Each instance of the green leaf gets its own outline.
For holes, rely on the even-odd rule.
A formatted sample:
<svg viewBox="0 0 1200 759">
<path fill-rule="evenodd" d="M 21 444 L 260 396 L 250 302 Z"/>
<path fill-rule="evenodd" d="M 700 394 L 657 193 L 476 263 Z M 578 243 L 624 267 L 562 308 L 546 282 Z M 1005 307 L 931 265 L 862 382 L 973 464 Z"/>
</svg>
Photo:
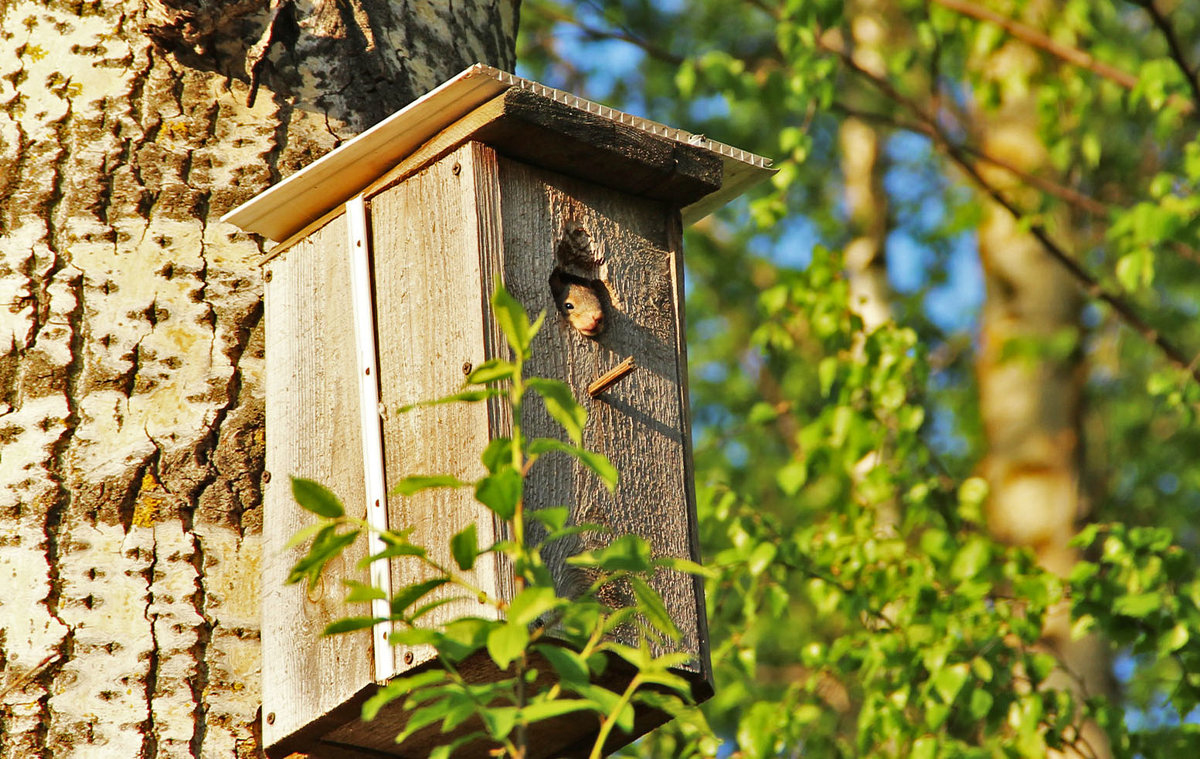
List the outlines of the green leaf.
<svg viewBox="0 0 1200 759">
<path fill-rule="evenodd" d="M 774 543 L 766 542 L 758 544 L 752 552 L 747 561 L 747 569 L 752 577 L 756 577 L 761 574 L 769 567 L 776 557 L 778 549 Z"/>
<path fill-rule="evenodd" d="M 439 745 L 432 749 L 427 759 L 451 759 L 459 748 L 467 744 L 486 737 L 486 734 L 481 731 L 474 731 L 458 737 L 451 743 Z M 466 717 L 472 716 L 474 712 L 468 701 L 465 705 Z M 445 724 L 444 730 L 451 730 L 462 722 L 457 721 L 453 724 Z M 451 716 L 447 716 L 447 723 L 451 722 Z"/>
<path fill-rule="evenodd" d="M 441 653 L 454 661 L 460 661 L 467 656 L 484 647 L 488 636 L 493 629 L 503 625 L 503 622 L 472 617 L 465 617 L 453 621 L 445 625 L 442 642 L 438 647 Z"/>
<path fill-rule="evenodd" d="M 1115 269 L 1116 276 L 1124 289 L 1131 292 L 1151 285 L 1154 278 L 1155 261 L 1153 251 L 1146 247 L 1141 247 L 1121 257 L 1117 262 Z"/>
<path fill-rule="evenodd" d="M 973 719 L 977 720 L 981 720 L 985 718 L 991 710 L 995 698 L 986 690 L 981 688 L 976 688 L 971 691 L 969 702 L 969 712 Z"/>
<path fill-rule="evenodd" d="M 615 489 L 619 479 L 617 471 L 606 456 L 577 447 L 552 438 L 536 438 L 529 443 L 529 453 L 538 455 L 552 451 L 561 451 L 574 457 L 599 476 L 606 487 L 610 492 Z"/>
<path fill-rule="evenodd" d="M 512 466 L 512 440 L 507 437 L 498 437 L 491 440 L 481 456 L 482 462 L 490 473 L 494 474 L 501 469 Z"/>
<path fill-rule="evenodd" d="M 558 380 L 543 378 L 531 378 L 526 381 L 527 385 L 541 396 L 549 414 L 562 425 L 576 446 L 581 445 L 583 429 L 587 418 L 586 410 L 578 404 L 569 385 Z"/>
<path fill-rule="evenodd" d="M 363 704 L 362 713 L 363 719 L 367 721 L 373 720 L 383 706 L 418 689 L 446 681 L 449 676 L 445 670 L 434 669 L 411 676 L 394 679 L 390 681 Z"/>
<path fill-rule="evenodd" d="M 371 627 L 380 622 L 388 620 L 372 617 L 347 617 L 335 621 L 326 626 L 321 634 L 324 636 L 329 636 L 351 632 Z"/>
<path fill-rule="evenodd" d="M 671 617 L 660 595 L 643 579 L 637 576 L 631 576 L 627 578 L 630 584 L 637 602 L 637 609 L 655 629 L 668 639 L 674 641 L 681 637 L 681 633 Z"/>
<path fill-rule="evenodd" d="M 322 521 L 311 525 L 297 532 L 290 538 L 285 547 L 289 549 L 300 545 L 321 531 L 329 528 L 328 524 Z"/>
<path fill-rule="evenodd" d="M 538 702 L 529 705 L 522 709 L 520 714 L 527 722 L 532 723 L 579 711 L 599 711 L 599 705 L 590 700 L 582 699 L 557 699 Z"/>
<path fill-rule="evenodd" d="M 496 740 L 503 740 L 512 732 L 519 711 L 514 707 L 489 707 L 481 710 L 480 715 L 489 734 Z"/>
<path fill-rule="evenodd" d="M 609 572 L 626 571 L 638 573 L 652 571 L 653 564 L 650 546 L 644 539 L 634 535 L 625 535 L 616 539 L 608 546 L 598 551 L 585 552 L 568 559 L 568 563 L 576 566 L 595 567 Z"/>
<path fill-rule="evenodd" d="M 483 384 L 510 379 L 516 374 L 516 367 L 514 363 L 501 359 L 491 359 L 476 367 L 468 374 L 466 380 L 467 384 Z"/>
<path fill-rule="evenodd" d="M 840 358 L 836 356 L 827 356 L 820 361 L 818 365 L 818 379 L 822 397 L 829 397 L 839 368 Z"/>
<path fill-rule="evenodd" d="M 738 746 L 744 750 L 747 756 L 756 759 L 766 759 L 777 755 L 776 746 L 776 738 L 782 718 L 774 704 L 767 701 L 759 701 L 750 705 L 748 709 L 742 710 L 736 733 Z"/>
<path fill-rule="evenodd" d="M 936 759 L 938 740 L 932 736 L 922 736 L 913 742 L 912 748 L 909 754 L 910 759 Z"/>
<path fill-rule="evenodd" d="M 291 481 L 291 488 L 294 500 L 304 509 L 327 519 L 335 519 L 344 516 L 345 511 L 343 505 L 334 493 L 316 481 L 292 476 Z"/>
<path fill-rule="evenodd" d="M 439 587 L 449 582 L 449 577 L 437 577 L 425 581 L 408 585 L 393 595 L 390 604 L 390 609 L 393 615 L 402 616 L 407 609 L 430 592 Z"/>
<path fill-rule="evenodd" d="M 1138 618 L 1143 618 L 1154 612 L 1163 608 L 1164 603 L 1161 594 L 1155 592 L 1131 595 L 1125 595 L 1117 598 L 1113 605 L 1113 611 L 1118 614 L 1129 617 Z"/>
<path fill-rule="evenodd" d="M 676 557 L 661 557 L 654 560 L 654 566 L 673 570 L 710 579 L 715 579 L 720 576 L 720 573 L 714 569 L 704 566 L 690 560 Z"/>
<path fill-rule="evenodd" d="M 510 467 L 486 476 L 479 481 L 475 490 L 475 498 L 490 509 L 495 514 L 502 519 L 509 520 L 513 518 L 522 495 L 523 481 L 520 473 Z"/>
<path fill-rule="evenodd" d="M 510 295 L 497 277 L 494 291 L 491 300 L 493 313 L 515 355 L 520 360 L 527 358 L 533 337 L 540 328 L 544 318 L 544 311 L 537 319 L 535 323 L 531 325 L 524 307 Z"/>
<path fill-rule="evenodd" d="M 780 412 L 776 406 L 762 401 L 754 403 L 747 415 L 747 422 L 752 425 L 762 425 L 773 421 L 778 418 Z"/>
<path fill-rule="evenodd" d="M 406 496 L 410 496 L 427 489 L 447 487 L 452 488 L 465 487 L 466 483 L 451 475 L 414 475 L 401 479 L 392 489 L 393 493 Z"/>
<path fill-rule="evenodd" d="M 329 524 L 318 532 L 311 545 L 307 554 L 299 560 L 290 570 L 286 583 L 293 584 L 307 579 L 310 590 L 315 588 L 321 573 L 326 564 L 341 554 L 343 550 L 357 539 L 359 531 L 354 530 L 343 533 L 336 532 L 336 524 Z"/>
<path fill-rule="evenodd" d="M 527 625 L 543 614 L 566 602 L 557 598 L 553 588 L 543 587 L 527 587 L 518 594 L 511 602 L 508 609 L 507 616 L 510 624 L 520 624 Z"/>
<path fill-rule="evenodd" d="M 1177 651 L 1189 642 L 1191 634 L 1186 625 L 1181 622 L 1173 626 L 1171 630 L 1164 635 L 1160 642 L 1160 652 L 1164 654 Z"/>
<path fill-rule="evenodd" d="M 438 646 L 443 640 L 442 634 L 434 630 L 423 628 L 406 628 L 394 631 L 389 635 L 388 641 L 391 646 L 408 646 L 412 647 L 425 645 Z"/>
<path fill-rule="evenodd" d="M 396 743 L 401 743 L 421 729 L 447 716 L 453 707 L 453 703 L 447 699 L 441 699 L 414 711 L 406 722 L 404 730 L 394 738 Z"/>
<path fill-rule="evenodd" d="M 489 655 L 499 668 L 506 670 L 513 660 L 521 656 L 529 640 L 529 633 L 525 625 L 510 622 L 497 627 L 489 633 L 486 644 Z"/>
<path fill-rule="evenodd" d="M 563 529 L 570 515 L 570 509 L 565 506 L 560 506 L 556 507 L 550 507 L 537 510 L 530 513 L 530 517 L 545 526 L 549 532 L 553 532 Z"/>
<path fill-rule="evenodd" d="M 935 689 L 945 704 L 951 704 L 968 679 L 970 671 L 969 665 L 963 661 L 956 664 L 944 667 L 934 673 L 931 679 Z"/>
<path fill-rule="evenodd" d="M 486 388 L 482 389 L 460 391 L 434 400 L 418 402 L 401 406 L 397 409 L 398 413 L 406 413 L 414 409 L 459 402 L 478 402 L 505 395 L 506 391 L 500 388 Z"/>
<path fill-rule="evenodd" d="M 468 571 L 472 568 L 479 553 L 476 524 L 472 523 L 452 537 L 450 541 L 451 553 L 458 567 L 464 571 Z"/>
<path fill-rule="evenodd" d="M 776 481 L 782 491 L 789 496 L 795 496 L 806 482 L 808 475 L 808 467 L 804 461 L 792 460 L 778 469 L 776 475 Z"/>
<path fill-rule="evenodd" d="M 357 564 L 358 568 L 365 569 L 376 561 L 403 556 L 415 556 L 422 557 L 427 554 L 426 549 L 406 541 L 390 542 L 384 550 L 360 560 Z"/>
<path fill-rule="evenodd" d="M 956 553 L 950 569 L 951 578 L 962 581 L 973 578 L 987 566 L 991 559 L 991 545 L 989 541 L 981 537 L 973 537 Z"/>
<path fill-rule="evenodd" d="M 590 676 L 588 667 L 584 659 L 577 652 L 565 647 L 547 643 L 545 644 L 537 644 L 532 648 L 547 659 L 565 686 L 569 687 L 572 685 L 589 682 Z"/>
<path fill-rule="evenodd" d="M 352 580 L 343 579 L 342 583 L 351 589 L 344 598 L 347 603 L 368 602 L 374 600 L 379 600 L 386 599 L 386 595 L 384 591 L 371 585 Z"/>
</svg>

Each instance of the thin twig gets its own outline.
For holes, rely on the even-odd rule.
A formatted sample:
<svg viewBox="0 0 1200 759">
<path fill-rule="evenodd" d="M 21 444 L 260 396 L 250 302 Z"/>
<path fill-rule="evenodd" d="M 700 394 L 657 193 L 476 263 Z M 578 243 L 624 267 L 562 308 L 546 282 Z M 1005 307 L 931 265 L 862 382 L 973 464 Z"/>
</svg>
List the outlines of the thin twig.
<svg viewBox="0 0 1200 759">
<path fill-rule="evenodd" d="M 945 8 L 979 20 L 995 24 L 1017 39 L 1057 57 L 1066 62 L 1094 73 L 1127 89 L 1133 89 L 1139 82 L 1138 76 L 1098 60 L 1084 50 L 1058 42 L 1039 30 L 966 0 L 931 0 Z M 1200 104 L 1200 98 L 1195 104 L 1182 97 L 1172 96 L 1168 101 L 1185 113 L 1192 113 Z"/>
<path fill-rule="evenodd" d="M 970 154 L 949 137 L 935 121 L 917 104 L 897 91 L 890 83 L 865 70 L 843 51 L 824 46 L 827 51 L 837 55 L 852 72 L 865 80 L 890 99 L 902 106 L 930 129 L 926 132 L 951 160 L 956 164 L 989 196 L 1018 220 L 1027 222 L 1029 232 L 1038 240 L 1049 255 L 1061 265 L 1087 295 L 1108 304 L 1123 322 L 1143 338 L 1158 348 L 1171 364 L 1188 373 L 1196 382 L 1200 383 L 1200 369 L 1183 350 L 1161 334 L 1141 317 L 1135 308 L 1118 294 L 1104 288 L 1097 278 L 1085 269 L 1053 239 L 1043 225 L 1030 219 L 997 188 L 983 178 Z"/>
<path fill-rule="evenodd" d="M 957 147 L 980 161 L 991 164 L 1010 173 L 1025 183 L 1062 200 L 1082 211 L 1092 214 L 1106 216 L 1110 210 L 1107 205 L 1077 190 L 1025 171 L 1004 160 L 991 155 L 982 149 L 969 144 L 957 143 Z M 924 135 L 938 142 L 937 128 L 926 122 L 917 123 L 898 119 L 886 114 L 862 111 L 835 101 L 834 108 L 848 115 Z"/>
<path fill-rule="evenodd" d="M 945 8 L 970 17 L 995 24 L 1017 39 L 1051 54 L 1078 67 L 1086 69 L 1114 82 L 1127 89 L 1131 89 L 1137 85 L 1139 79 L 1134 75 L 1098 60 L 1088 53 L 1077 48 L 1057 42 L 1042 32 L 1015 20 L 1006 17 L 994 11 L 964 0 L 931 0 Z"/>
<path fill-rule="evenodd" d="M 1146 9 L 1153 22 L 1163 35 L 1168 45 L 1172 59 L 1183 74 L 1192 92 L 1193 103 L 1195 107 L 1200 108 L 1200 82 L 1186 59 L 1186 55 L 1170 21 L 1157 7 L 1154 0 L 1145 0 L 1137 3 Z"/>
<path fill-rule="evenodd" d="M 568 24 L 574 26 L 594 40 L 602 40 L 613 39 L 634 45 L 653 58 L 676 65 L 681 64 L 685 59 L 634 34 L 624 27 L 617 29 L 605 29 L 587 24 L 570 14 L 549 9 L 542 9 L 543 15 L 550 20 Z"/>
</svg>

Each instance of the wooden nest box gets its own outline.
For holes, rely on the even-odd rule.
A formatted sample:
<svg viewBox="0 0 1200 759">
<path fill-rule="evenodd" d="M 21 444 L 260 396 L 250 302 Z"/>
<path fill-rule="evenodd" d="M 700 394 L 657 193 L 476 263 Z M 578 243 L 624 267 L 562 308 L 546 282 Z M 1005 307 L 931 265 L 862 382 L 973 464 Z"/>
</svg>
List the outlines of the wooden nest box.
<svg viewBox="0 0 1200 759">
<path fill-rule="evenodd" d="M 430 650 L 388 646 L 386 626 L 323 639 L 319 633 L 332 620 L 365 612 L 345 605 L 342 579 L 370 581 L 385 589 L 413 582 L 412 564 L 376 562 L 369 572 L 355 567 L 367 548 L 362 541 L 331 566 L 316 589 L 283 583 L 301 550 L 285 543 L 312 519 L 291 500 L 289 474 L 318 480 L 340 495 L 351 514 L 394 529 L 413 527 L 412 542 L 448 554 L 447 538 L 474 521 L 484 547 L 503 537 L 505 526 L 465 491 L 428 490 L 410 498 L 387 495 L 394 482 L 407 475 L 450 473 L 471 481 L 483 472 L 478 456 L 490 439 L 508 432 L 501 407 L 480 403 L 431 406 L 400 415 L 396 408 L 458 391 L 471 367 L 508 353 L 488 304 L 497 277 L 531 314 L 548 312 L 525 372 L 566 381 L 589 413 L 583 446 L 608 456 L 622 477 L 614 494 L 568 456 L 545 457 L 533 470 L 525 490 L 527 508 L 569 504 L 575 518 L 646 538 L 658 553 L 698 559 L 683 313 L 682 229 L 771 173 L 765 158 L 626 114 L 478 64 L 229 214 L 226 221 L 279 242 L 264 261 L 267 366 L 262 629 L 263 738 L 268 755 L 424 757 L 444 737 L 434 727 L 396 745 L 406 717 L 398 700 L 371 722 L 359 720 L 360 706 L 382 682 L 436 662 Z M 687 575 L 664 571 L 654 582 L 683 635 L 679 648 L 693 657 L 682 671 L 700 700 L 712 693 L 702 585 Z M 541 724 L 529 740 L 535 757 L 573 756 L 595 736 L 596 722 L 573 715 Z M 571 322 L 563 301 L 563 283 L 583 283 L 595 294 L 603 330 Z M 484 554 L 475 567 L 475 582 L 495 597 L 512 597 L 512 572 L 495 554 Z M 561 435 L 538 404 L 528 404 L 525 423 L 530 436 Z M 665 714 L 639 713 L 634 735 L 618 735 L 613 749 L 665 721 Z M 632 356 L 636 369 L 599 392 L 594 381 Z M 441 621 L 482 610 L 467 602 L 441 607 Z"/>
</svg>

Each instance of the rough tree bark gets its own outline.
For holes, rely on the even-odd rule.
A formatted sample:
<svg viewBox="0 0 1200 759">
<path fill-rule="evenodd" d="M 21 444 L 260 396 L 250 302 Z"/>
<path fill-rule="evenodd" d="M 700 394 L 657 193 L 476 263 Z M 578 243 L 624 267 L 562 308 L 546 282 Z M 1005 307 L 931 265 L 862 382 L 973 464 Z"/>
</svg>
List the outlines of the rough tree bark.
<svg viewBox="0 0 1200 759">
<path fill-rule="evenodd" d="M 980 349 L 977 364 L 981 413 L 989 450 L 980 467 L 991 487 L 987 514 L 990 531 L 1001 541 L 1032 547 L 1041 566 L 1065 578 L 1079 556 L 1068 544 L 1085 515 L 1080 495 L 1081 393 L 1086 368 L 1078 342 L 1081 302 L 1075 283 L 1008 211 L 992 201 L 985 201 L 986 214 L 978 232 L 979 250 L 985 275 L 986 297 L 982 312 Z M 981 63 L 985 76 L 993 77 L 1001 91 L 999 108 L 984 120 L 980 143 L 984 151 L 1031 175 L 1045 169 L 1049 156 L 1039 136 L 1035 98 L 1021 83 L 1037 73 L 1040 62 L 1036 52 L 1012 39 Z M 1110 664 L 1102 642 L 1094 636 L 1072 641 L 1068 608 L 1062 604 L 1048 616 L 1042 643 L 1057 655 L 1070 674 L 1056 674 L 1048 685 L 1098 695 L 1111 691 Z M 1024 208 L 1035 208 L 1039 200 L 1036 190 L 1024 189 L 1010 173 L 989 165 L 980 165 L 980 174 Z M 1089 723 L 1078 748 L 1070 750 L 1064 756 L 1108 757 L 1109 753 L 1102 730 Z M 1062 213 L 1055 216 L 1059 236 L 1069 235 L 1071 220 Z M 1029 14 L 1045 13 L 1045 4 L 1029 3 Z"/>
<path fill-rule="evenodd" d="M 220 215 L 475 61 L 512 68 L 518 0 L 390 3 L 379 0 L 239 0 L 214 4 L 197 0 L 0 0 L 0 293 L 6 306 L 0 332 L 0 757 L 257 757 L 260 482 L 263 468 L 261 290 L 258 265 L 262 244 L 217 221 Z"/>
</svg>

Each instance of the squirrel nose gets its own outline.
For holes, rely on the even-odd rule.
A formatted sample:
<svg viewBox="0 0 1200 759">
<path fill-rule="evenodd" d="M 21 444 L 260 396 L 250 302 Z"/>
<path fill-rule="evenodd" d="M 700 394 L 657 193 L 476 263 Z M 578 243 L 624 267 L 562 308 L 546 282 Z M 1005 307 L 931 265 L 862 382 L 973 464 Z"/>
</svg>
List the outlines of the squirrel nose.
<svg viewBox="0 0 1200 759">
<path fill-rule="evenodd" d="M 602 317 L 592 316 L 577 315 L 573 321 L 575 326 L 578 331 L 587 336 L 592 336 L 597 334 L 602 330 L 603 322 Z"/>
</svg>

